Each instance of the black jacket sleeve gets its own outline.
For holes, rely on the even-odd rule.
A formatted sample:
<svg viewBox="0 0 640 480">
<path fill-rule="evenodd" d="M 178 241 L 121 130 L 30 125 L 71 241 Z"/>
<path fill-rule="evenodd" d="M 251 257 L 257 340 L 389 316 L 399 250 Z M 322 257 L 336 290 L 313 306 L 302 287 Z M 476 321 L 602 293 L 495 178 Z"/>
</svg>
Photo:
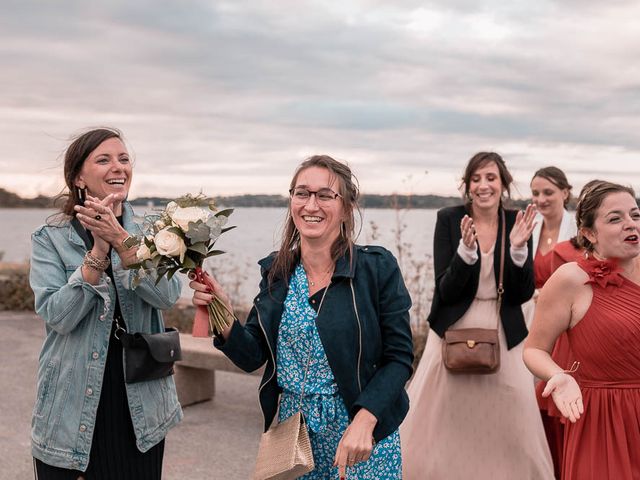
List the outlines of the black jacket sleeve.
<svg viewBox="0 0 640 480">
<path fill-rule="evenodd" d="M 454 209 L 442 209 L 438 211 L 434 237 L 434 267 L 437 293 L 444 304 L 454 304 L 463 299 L 467 284 L 473 279 L 474 265 L 470 265 L 464 262 L 457 252 L 458 245 L 461 238 L 458 215 L 454 215 Z"/>
</svg>

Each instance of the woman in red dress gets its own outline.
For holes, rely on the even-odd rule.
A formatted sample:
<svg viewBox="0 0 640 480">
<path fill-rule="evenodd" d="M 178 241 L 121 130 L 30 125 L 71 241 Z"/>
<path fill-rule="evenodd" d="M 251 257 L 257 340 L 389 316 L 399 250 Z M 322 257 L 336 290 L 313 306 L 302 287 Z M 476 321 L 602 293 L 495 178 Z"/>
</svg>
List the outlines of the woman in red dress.
<svg viewBox="0 0 640 480">
<path fill-rule="evenodd" d="M 526 365 L 537 376 L 547 381 L 543 396 L 551 396 L 560 413 L 570 421 L 565 429 L 562 480 L 599 480 L 640 479 L 640 351 L 637 347 L 640 337 L 640 214 L 633 189 L 608 182 L 594 181 L 583 191 L 576 214 L 579 240 L 586 253 L 577 261 L 561 266 L 550 278 L 541 291 L 531 331 L 526 341 L 523 355 Z M 576 378 L 553 361 L 550 353 L 556 340 L 564 331 L 568 331 L 570 346 L 575 359 L 581 363 Z"/>
</svg>

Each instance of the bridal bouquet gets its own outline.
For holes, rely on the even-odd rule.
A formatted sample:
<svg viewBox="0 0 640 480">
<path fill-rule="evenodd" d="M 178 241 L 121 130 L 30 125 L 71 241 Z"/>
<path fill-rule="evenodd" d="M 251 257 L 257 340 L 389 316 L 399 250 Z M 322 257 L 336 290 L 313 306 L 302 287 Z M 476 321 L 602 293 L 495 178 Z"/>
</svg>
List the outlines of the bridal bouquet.
<svg viewBox="0 0 640 480">
<path fill-rule="evenodd" d="M 213 201 L 202 194 L 195 196 L 188 194 L 168 203 L 165 209 L 156 214 L 146 215 L 142 218 L 141 227 L 143 232 L 137 252 L 138 263 L 130 267 L 138 269 L 138 278 L 155 271 L 157 277 L 156 284 L 164 275 L 170 280 L 176 272 L 186 273 L 190 278 L 213 288 L 211 278 L 202 268 L 203 262 L 206 258 L 225 253 L 213 248 L 220 235 L 236 227 L 225 227 L 233 209 L 217 210 Z M 221 333 L 223 329 L 229 325 L 229 320 L 232 316 L 226 306 L 215 296 L 213 302 L 206 307 L 197 307 L 192 336 L 206 337 L 209 333 L 209 326 L 213 333 Z"/>
</svg>

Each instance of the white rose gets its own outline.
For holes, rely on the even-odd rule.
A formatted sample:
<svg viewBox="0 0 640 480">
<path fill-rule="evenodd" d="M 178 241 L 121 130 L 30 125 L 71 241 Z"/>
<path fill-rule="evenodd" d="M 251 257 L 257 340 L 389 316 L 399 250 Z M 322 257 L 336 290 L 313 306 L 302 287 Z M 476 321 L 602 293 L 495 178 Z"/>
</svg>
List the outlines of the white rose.
<svg viewBox="0 0 640 480">
<path fill-rule="evenodd" d="M 168 214 L 166 215 L 172 216 L 176 209 L 179 208 L 178 204 L 174 201 L 172 201 L 168 203 L 165 209 L 165 212 Z"/>
<path fill-rule="evenodd" d="M 165 256 L 174 257 L 179 256 L 181 262 L 183 261 L 187 248 L 184 242 L 180 236 L 172 232 L 167 229 L 163 229 L 156 234 L 154 243 L 159 254 Z"/>
<path fill-rule="evenodd" d="M 172 217 L 173 222 L 185 232 L 188 230 L 188 222 L 196 222 L 199 220 L 206 222 L 210 215 L 210 211 L 203 208 L 193 206 L 195 207 L 188 207 L 184 208 L 178 207 L 173 214 Z"/>
<path fill-rule="evenodd" d="M 151 251 L 144 242 L 138 247 L 136 254 L 137 258 L 140 262 L 151 259 L 152 258 L 151 253 Z"/>
<path fill-rule="evenodd" d="M 154 224 L 154 226 L 158 231 L 166 227 L 166 224 L 161 220 L 157 220 Z"/>
</svg>

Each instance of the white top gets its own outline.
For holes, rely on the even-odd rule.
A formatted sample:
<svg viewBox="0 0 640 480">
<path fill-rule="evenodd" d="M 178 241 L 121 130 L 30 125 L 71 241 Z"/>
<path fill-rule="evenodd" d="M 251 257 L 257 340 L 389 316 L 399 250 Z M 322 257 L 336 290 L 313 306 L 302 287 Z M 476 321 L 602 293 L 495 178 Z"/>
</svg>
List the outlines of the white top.
<svg viewBox="0 0 640 480">
<path fill-rule="evenodd" d="M 558 243 L 569 239 L 576 235 L 577 231 L 577 227 L 575 217 L 575 215 L 564 209 L 560 227 L 557 242 Z M 538 213 L 535 219 L 536 224 L 532 233 L 534 257 L 538 247 L 543 221 L 542 215 Z"/>
</svg>

